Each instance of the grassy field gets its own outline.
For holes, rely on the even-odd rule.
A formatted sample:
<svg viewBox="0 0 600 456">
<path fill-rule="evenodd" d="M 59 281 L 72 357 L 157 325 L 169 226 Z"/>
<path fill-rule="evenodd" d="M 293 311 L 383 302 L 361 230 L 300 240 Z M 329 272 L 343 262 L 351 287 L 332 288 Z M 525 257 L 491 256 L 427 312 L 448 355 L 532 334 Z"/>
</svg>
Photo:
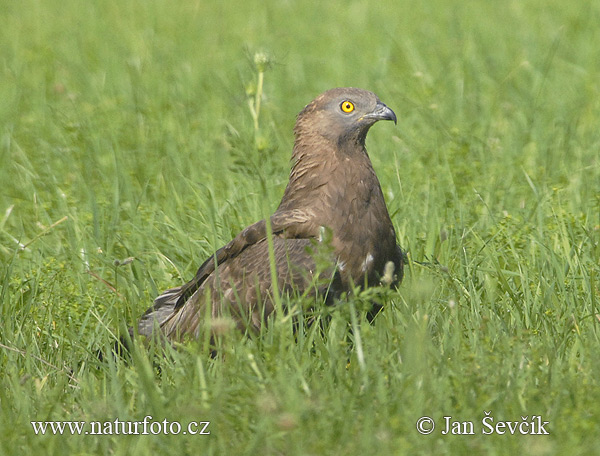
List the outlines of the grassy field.
<svg viewBox="0 0 600 456">
<path fill-rule="evenodd" d="M 600 26 L 599 3 L 546 0 L 491 2 L 430 0 L 220 2 L 6 0 L 0 9 L 0 454 L 79 454 L 346 455 L 476 454 L 579 455 L 600 454 Z M 235 331 L 222 334 L 222 358 L 210 359 L 203 348 L 190 344 L 164 358 L 136 348 L 131 362 L 97 359 L 97 349 L 108 350 L 121 329 L 133 323 L 160 291 L 190 279 L 201 262 L 244 227 L 275 210 L 287 181 L 295 116 L 316 94 L 335 86 L 356 86 L 372 90 L 399 115 L 398 127 L 385 122 L 372 128 L 367 144 L 401 243 L 410 256 L 406 277 L 398 292 L 376 292 L 387 308 L 370 325 L 365 320 L 365 294 L 332 308 L 324 334 L 313 325 L 294 334 L 290 318 L 277 317 L 261 336 L 246 339 Z M 30 421 L 81 421 L 90 422 L 141 421 L 148 415 L 153 422 L 181 422 L 180 435 L 36 435 Z M 486 412 L 497 422 L 531 422 L 541 416 L 549 435 L 492 434 L 482 422 Z M 257 130 L 248 104 L 257 82 L 256 53 L 269 57 Z M 445 417 L 473 424 L 473 435 L 443 434 Z M 209 422 L 210 435 L 182 435 L 191 421 Z M 437 427 L 429 436 L 418 433 L 416 423 L 422 415 L 434 418 Z M 530 425 L 523 431 L 543 433 Z"/>
</svg>

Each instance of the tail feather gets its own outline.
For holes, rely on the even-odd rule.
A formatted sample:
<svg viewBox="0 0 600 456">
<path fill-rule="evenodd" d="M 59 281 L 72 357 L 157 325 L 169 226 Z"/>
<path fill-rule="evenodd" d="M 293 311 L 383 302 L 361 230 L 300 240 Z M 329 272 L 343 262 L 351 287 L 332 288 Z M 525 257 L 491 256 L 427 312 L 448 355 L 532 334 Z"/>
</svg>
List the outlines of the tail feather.
<svg viewBox="0 0 600 456">
<path fill-rule="evenodd" d="M 156 298 L 152 307 L 149 308 L 142 316 L 138 324 L 138 333 L 147 337 L 152 337 L 155 327 L 160 326 L 171 317 L 175 310 L 176 304 L 182 292 L 182 287 L 178 287 L 167 290 Z"/>
</svg>

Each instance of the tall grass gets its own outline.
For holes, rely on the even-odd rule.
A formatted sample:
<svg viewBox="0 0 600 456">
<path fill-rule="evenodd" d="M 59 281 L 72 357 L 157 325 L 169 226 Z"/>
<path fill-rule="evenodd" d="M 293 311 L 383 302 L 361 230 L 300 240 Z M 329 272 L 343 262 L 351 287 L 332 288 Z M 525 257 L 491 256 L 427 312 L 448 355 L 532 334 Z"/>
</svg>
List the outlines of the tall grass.
<svg viewBox="0 0 600 456">
<path fill-rule="evenodd" d="M 93 454 L 464 454 L 596 454 L 599 422 L 600 179 L 599 8 L 595 2 L 393 2 L 167 2 L 163 0 L 83 3 L 24 0 L 0 5 L 0 423 L 0 454 Z M 110 350 L 117 333 L 134 322 L 160 291 L 189 279 L 202 261 L 244 227 L 275 210 L 287 180 L 295 114 L 315 96 L 330 87 L 351 85 L 371 89 L 398 114 L 400 126 L 376 125 L 366 141 L 401 243 L 411 256 L 405 280 L 398 292 L 379 292 L 387 308 L 369 325 L 363 306 L 369 295 L 355 297 L 326 312 L 327 324 L 294 329 L 292 320 L 278 317 L 260 336 L 247 338 L 226 330 L 219 341 L 223 355 L 214 359 L 193 342 L 164 357 L 136 346 L 130 363 L 113 357 L 98 361 L 97 350 Z M 147 414 L 157 421 L 210 421 L 210 435 L 72 436 L 34 435 L 31 420 L 142 421 Z M 482 435 L 481 419 L 488 410 L 496 421 L 543 415 L 551 435 Z M 259 115 L 254 117 L 248 103 L 255 96 L 257 52 L 267 56 Z M 475 423 L 476 435 L 442 435 L 443 416 Z M 431 435 L 420 435 L 414 426 L 421 416 L 431 416 L 438 425 Z"/>
</svg>

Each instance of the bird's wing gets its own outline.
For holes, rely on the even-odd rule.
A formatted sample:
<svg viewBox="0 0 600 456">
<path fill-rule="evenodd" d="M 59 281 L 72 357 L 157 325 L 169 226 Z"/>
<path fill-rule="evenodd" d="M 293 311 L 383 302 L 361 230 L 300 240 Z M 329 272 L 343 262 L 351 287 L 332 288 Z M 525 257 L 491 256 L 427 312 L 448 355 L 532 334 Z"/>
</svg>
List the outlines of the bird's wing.
<svg viewBox="0 0 600 456">
<path fill-rule="evenodd" d="M 276 299 L 274 293 L 306 295 L 326 295 L 330 288 L 335 288 L 334 269 L 318 272 L 313 255 L 315 241 L 310 239 L 288 239 L 278 235 L 273 235 L 273 258 L 270 257 L 270 247 L 266 238 L 250 245 L 238 254 L 218 266 L 218 272 L 211 273 L 198 289 L 188 298 L 183 306 L 174 310 L 161 325 L 161 331 L 169 340 L 180 340 L 187 335 L 198 337 L 203 326 L 212 319 L 224 316 L 231 317 L 239 330 L 259 330 L 265 318 L 274 311 Z M 276 271 L 277 292 L 273 285 L 272 266 Z"/>
<path fill-rule="evenodd" d="M 138 333 L 151 336 L 155 325 L 160 326 L 170 318 L 185 304 L 213 273 L 218 265 L 222 265 L 235 259 L 249 248 L 263 242 L 267 237 L 267 227 L 266 220 L 261 220 L 246 228 L 226 245 L 218 250 L 200 266 L 194 278 L 182 286 L 167 290 L 156 298 L 152 306 L 142 316 L 138 325 Z M 309 210 L 295 209 L 275 212 L 270 218 L 271 231 L 274 236 L 290 239 L 310 239 L 318 237 L 319 227 L 315 222 L 314 214 Z M 249 260 L 244 258 L 243 264 Z"/>
<path fill-rule="evenodd" d="M 267 238 L 267 225 L 264 219 L 246 228 L 226 245 L 218 250 L 200 266 L 194 278 L 182 287 L 174 309 L 181 307 L 194 292 L 199 288 L 209 275 L 215 271 L 216 266 L 225 262 L 237 256 L 245 249 Z M 273 235 L 282 234 L 286 238 L 317 238 L 319 227 L 315 225 L 313 212 L 302 210 L 289 210 L 275 213 L 270 217 L 271 231 Z"/>
</svg>

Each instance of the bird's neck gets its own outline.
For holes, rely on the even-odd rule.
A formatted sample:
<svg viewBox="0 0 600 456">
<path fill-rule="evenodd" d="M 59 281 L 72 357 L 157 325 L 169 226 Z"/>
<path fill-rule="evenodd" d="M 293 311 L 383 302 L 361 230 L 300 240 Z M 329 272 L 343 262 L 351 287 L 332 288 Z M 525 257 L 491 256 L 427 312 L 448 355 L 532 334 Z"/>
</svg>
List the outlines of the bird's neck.
<svg viewBox="0 0 600 456">
<path fill-rule="evenodd" d="M 366 180 L 376 179 L 370 160 L 364 147 L 364 143 L 355 143 L 350 147 L 340 147 L 341 145 L 320 140 L 314 143 L 307 139 L 300 140 L 296 139 L 292 157 L 293 163 L 288 184 L 281 202 L 279 209 L 283 210 L 292 209 L 303 209 L 307 204 L 322 206 L 328 210 L 335 209 L 344 199 L 340 197 L 348 191 L 347 185 Z"/>
</svg>

